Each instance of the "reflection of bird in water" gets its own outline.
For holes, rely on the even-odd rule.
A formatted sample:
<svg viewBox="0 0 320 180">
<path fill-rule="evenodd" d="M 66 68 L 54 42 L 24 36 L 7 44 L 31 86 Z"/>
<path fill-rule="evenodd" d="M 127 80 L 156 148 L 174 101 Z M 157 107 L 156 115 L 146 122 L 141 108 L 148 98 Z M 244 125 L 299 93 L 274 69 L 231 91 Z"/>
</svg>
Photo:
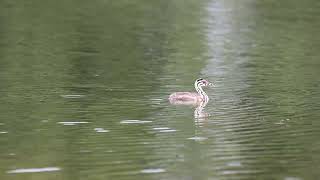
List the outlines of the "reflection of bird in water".
<svg viewBox="0 0 320 180">
<path fill-rule="evenodd" d="M 208 81 L 204 79 L 200 78 L 195 81 L 194 85 L 197 92 L 176 92 L 172 94 L 169 96 L 169 100 L 171 104 L 186 105 L 198 105 L 202 103 L 207 103 L 209 100 L 209 98 L 202 88 L 204 86 L 210 86 L 213 84 Z"/>
<path fill-rule="evenodd" d="M 202 102 L 195 108 L 194 115 L 194 116 L 198 122 L 199 121 L 205 120 L 205 118 L 210 116 L 210 114 L 204 111 L 203 111 L 205 106 L 206 106 L 208 102 Z"/>
<path fill-rule="evenodd" d="M 169 98 L 170 103 L 176 105 L 193 105 L 197 106 L 194 112 L 194 117 L 200 120 L 203 118 L 210 116 L 209 114 L 203 111 L 209 100 L 209 98 L 202 88 L 204 86 L 212 86 L 212 83 L 204 79 L 200 78 L 195 81 L 194 85 L 197 92 L 198 93 L 192 92 L 176 92 L 170 95 Z"/>
</svg>

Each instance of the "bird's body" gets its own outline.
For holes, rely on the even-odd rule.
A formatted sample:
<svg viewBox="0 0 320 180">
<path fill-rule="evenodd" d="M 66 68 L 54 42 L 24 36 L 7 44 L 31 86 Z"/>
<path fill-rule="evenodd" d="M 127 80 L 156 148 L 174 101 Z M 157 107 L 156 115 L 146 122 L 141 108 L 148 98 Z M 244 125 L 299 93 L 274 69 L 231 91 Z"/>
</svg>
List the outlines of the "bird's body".
<svg viewBox="0 0 320 180">
<path fill-rule="evenodd" d="M 173 93 L 169 96 L 169 100 L 171 104 L 193 105 L 197 105 L 204 102 L 208 102 L 209 100 L 209 98 L 205 92 L 203 91 L 202 86 L 208 86 L 212 84 L 208 81 L 203 79 L 197 79 L 194 84 L 195 88 L 197 92 L 177 92 Z"/>
<path fill-rule="evenodd" d="M 174 92 L 176 93 L 172 93 L 169 97 L 169 101 L 173 104 L 185 104 L 183 103 L 189 104 L 187 103 L 193 104 L 197 104 L 202 101 L 203 101 L 202 97 L 197 93 L 193 92 Z"/>
</svg>

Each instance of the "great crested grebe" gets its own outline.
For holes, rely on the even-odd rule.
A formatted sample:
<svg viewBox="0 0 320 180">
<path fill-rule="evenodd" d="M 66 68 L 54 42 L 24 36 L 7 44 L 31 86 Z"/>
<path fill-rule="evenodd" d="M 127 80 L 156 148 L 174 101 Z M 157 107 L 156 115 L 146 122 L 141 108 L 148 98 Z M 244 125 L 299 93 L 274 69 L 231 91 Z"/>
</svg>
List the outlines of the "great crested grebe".
<svg viewBox="0 0 320 180">
<path fill-rule="evenodd" d="M 201 103 L 205 103 L 206 104 L 209 100 L 209 98 L 202 88 L 204 86 L 212 86 L 213 84 L 208 81 L 204 79 L 200 78 L 195 81 L 194 86 L 197 92 L 177 92 L 173 93 L 169 96 L 169 100 L 171 104 L 193 105 L 197 105 Z"/>
</svg>

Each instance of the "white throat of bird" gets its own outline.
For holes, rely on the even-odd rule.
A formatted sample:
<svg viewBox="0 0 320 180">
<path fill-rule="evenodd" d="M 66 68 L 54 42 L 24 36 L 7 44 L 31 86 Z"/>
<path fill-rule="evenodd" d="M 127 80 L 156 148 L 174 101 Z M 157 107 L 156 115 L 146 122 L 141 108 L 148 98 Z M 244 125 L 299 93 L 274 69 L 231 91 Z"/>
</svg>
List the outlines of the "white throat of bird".
<svg viewBox="0 0 320 180">
<path fill-rule="evenodd" d="M 201 84 L 203 84 L 196 81 L 194 85 L 196 90 L 201 97 L 204 102 L 208 102 L 209 101 L 209 97 L 207 95 L 203 90 Z"/>
</svg>

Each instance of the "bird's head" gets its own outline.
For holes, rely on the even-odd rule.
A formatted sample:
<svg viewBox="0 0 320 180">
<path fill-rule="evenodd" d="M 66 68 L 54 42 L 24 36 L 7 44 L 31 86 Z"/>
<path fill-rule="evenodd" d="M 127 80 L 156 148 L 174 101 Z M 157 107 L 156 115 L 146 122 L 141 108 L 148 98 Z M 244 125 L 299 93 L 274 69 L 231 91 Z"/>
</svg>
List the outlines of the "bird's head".
<svg viewBox="0 0 320 180">
<path fill-rule="evenodd" d="M 207 80 L 202 78 L 200 78 L 195 81 L 195 85 L 200 86 L 213 86 L 213 83 L 211 83 Z"/>
</svg>

